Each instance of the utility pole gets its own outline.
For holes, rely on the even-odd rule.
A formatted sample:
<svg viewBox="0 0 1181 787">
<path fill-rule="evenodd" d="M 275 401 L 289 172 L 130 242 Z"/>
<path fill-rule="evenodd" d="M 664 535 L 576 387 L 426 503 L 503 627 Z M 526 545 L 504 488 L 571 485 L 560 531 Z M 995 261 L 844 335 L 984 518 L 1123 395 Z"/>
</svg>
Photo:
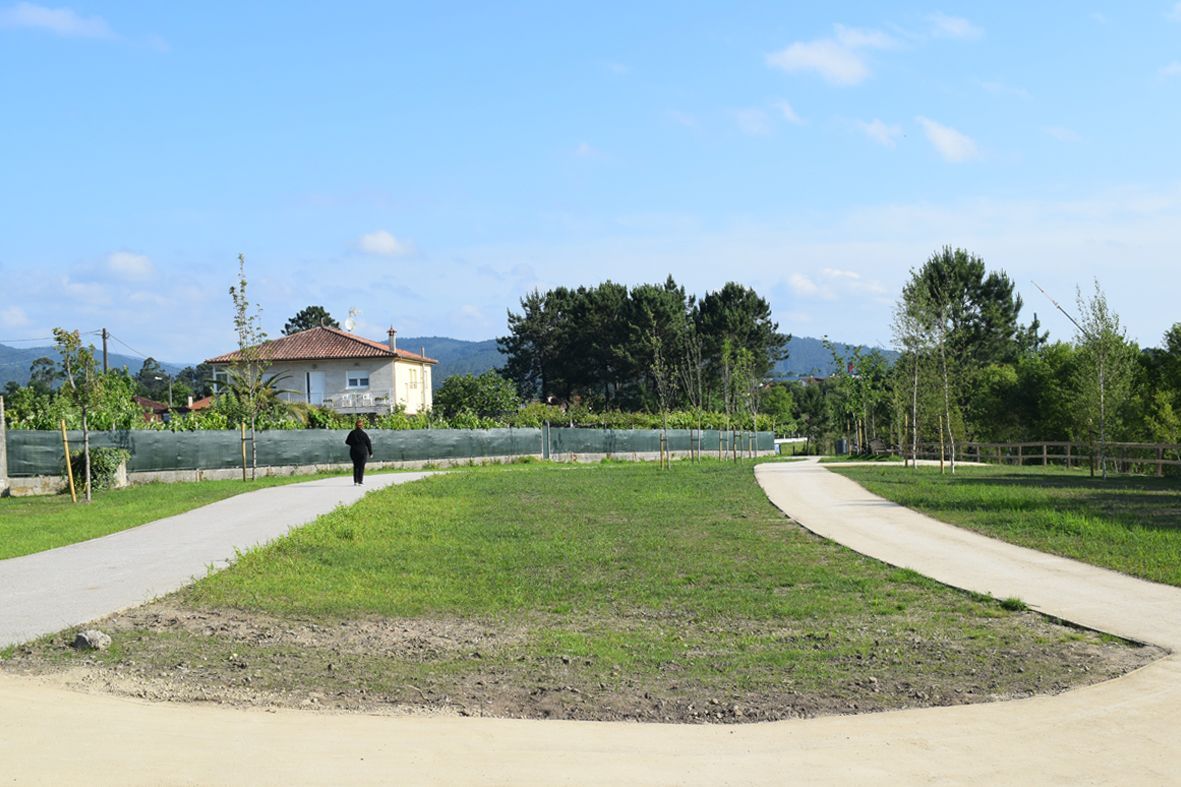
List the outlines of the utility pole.
<svg viewBox="0 0 1181 787">
<path fill-rule="evenodd" d="M 106 328 L 101 329 L 102 345 L 102 366 L 104 375 L 108 370 L 108 340 L 109 334 Z"/>
</svg>

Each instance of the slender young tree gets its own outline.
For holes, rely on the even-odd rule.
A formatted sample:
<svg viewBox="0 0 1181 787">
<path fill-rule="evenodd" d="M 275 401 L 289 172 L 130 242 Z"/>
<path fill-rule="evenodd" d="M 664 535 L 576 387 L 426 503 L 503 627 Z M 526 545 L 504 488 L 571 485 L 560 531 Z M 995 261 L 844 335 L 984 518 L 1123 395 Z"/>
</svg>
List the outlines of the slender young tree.
<svg viewBox="0 0 1181 787">
<path fill-rule="evenodd" d="M 261 326 L 261 308 L 249 301 L 247 293 L 248 282 L 246 276 L 244 254 L 238 254 L 239 272 L 237 285 L 228 288 L 234 307 L 234 323 L 239 345 L 238 357 L 229 367 L 230 386 L 235 393 L 249 420 L 251 439 L 251 479 L 256 478 L 257 460 L 256 430 L 258 415 L 272 398 L 273 384 L 265 377 L 268 366 L 265 350 L 267 335 Z"/>
<path fill-rule="evenodd" d="M 84 477 L 85 500 L 88 504 L 92 498 L 89 421 L 91 412 L 101 400 L 104 378 L 98 371 L 93 347 L 83 345 L 78 331 L 69 331 L 56 327 L 53 331 L 61 361 L 63 381 L 62 392 L 80 410 L 83 435 Z"/>
<path fill-rule="evenodd" d="M 1113 418 L 1127 401 L 1131 390 L 1131 381 L 1137 350 L 1129 341 L 1117 315 L 1110 310 L 1099 283 L 1095 279 L 1093 295 L 1085 299 L 1080 288 L 1076 292 L 1076 300 L 1080 317 L 1076 341 L 1089 374 L 1084 375 L 1082 389 L 1098 427 L 1100 463 L 1103 479 L 1107 478 L 1107 441 Z"/>
</svg>

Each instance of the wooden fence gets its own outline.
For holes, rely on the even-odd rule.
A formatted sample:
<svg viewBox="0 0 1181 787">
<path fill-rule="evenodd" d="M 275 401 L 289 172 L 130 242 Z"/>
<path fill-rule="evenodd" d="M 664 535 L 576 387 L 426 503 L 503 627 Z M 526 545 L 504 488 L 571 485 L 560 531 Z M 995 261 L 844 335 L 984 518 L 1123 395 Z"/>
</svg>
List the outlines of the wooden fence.
<svg viewBox="0 0 1181 787">
<path fill-rule="evenodd" d="M 1089 467 L 1092 475 L 1099 470 L 1099 444 L 1062 442 L 1034 441 L 1002 443 L 970 442 L 956 445 L 956 460 L 1011 465 L 1060 465 L 1068 467 Z M 1109 471 L 1118 473 L 1153 474 L 1159 477 L 1165 476 L 1165 467 L 1181 467 L 1181 444 L 1120 442 L 1108 442 L 1106 446 L 1106 458 Z M 949 459 L 947 446 L 936 443 L 920 443 L 917 452 L 912 452 L 910 445 L 889 448 L 889 452 L 907 459 Z"/>
</svg>

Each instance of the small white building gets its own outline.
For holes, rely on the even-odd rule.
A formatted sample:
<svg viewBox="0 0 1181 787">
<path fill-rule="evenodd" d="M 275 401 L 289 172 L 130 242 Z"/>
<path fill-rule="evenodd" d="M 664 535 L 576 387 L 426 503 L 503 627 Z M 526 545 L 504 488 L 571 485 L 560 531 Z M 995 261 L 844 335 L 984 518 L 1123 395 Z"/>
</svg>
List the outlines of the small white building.
<svg viewBox="0 0 1181 787">
<path fill-rule="evenodd" d="M 408 415 L 432 408 L 432 367 L 439 362 L 423 355 L 396 348 L 396 330 L 389 328 L 387 344 L 371 340 L 332 327 L 316 327 L 267 342 L 260 348 L 260 355 L 269 365 L 266 374 L 281 377 L 276 387 L 287 392 L 281 395 L 284 400 L 323 406 L 347 414 L 386 414 L 401 406 Z M 225 379 L 229 366 L 241 357 L 239 350 L 205 360 L 213 367 L 216 380 Z"/>
</svg>

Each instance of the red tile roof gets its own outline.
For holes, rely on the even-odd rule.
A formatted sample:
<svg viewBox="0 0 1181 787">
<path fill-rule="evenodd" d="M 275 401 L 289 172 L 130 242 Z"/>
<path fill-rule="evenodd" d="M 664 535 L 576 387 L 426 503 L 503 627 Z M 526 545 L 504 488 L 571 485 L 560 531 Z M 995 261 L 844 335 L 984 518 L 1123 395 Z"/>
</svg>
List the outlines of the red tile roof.
<svg viewBox="0 0 1181 787">
<path fill-rule="evenodd" d="M 260 356 L 267 361 L 283 361 L 345 359 L 380 357 L 394 358 L 436 364 L 437 360 L 415 353 L 400 349 L 394 351 L 386 344 L 355 335 L 337 328 L 321 326 L 265 342 L 261 347 Z M 205 360 L 206 364 L 228 363 L 240 360 L 240 351 L 234 351 Z"/>
<path fill-rule="evenodd" d="M 212 406 L 212 396 L 207 396 L 196 400 L 187 408 L 191 411 L 206 409 Z"/>
</svg>

